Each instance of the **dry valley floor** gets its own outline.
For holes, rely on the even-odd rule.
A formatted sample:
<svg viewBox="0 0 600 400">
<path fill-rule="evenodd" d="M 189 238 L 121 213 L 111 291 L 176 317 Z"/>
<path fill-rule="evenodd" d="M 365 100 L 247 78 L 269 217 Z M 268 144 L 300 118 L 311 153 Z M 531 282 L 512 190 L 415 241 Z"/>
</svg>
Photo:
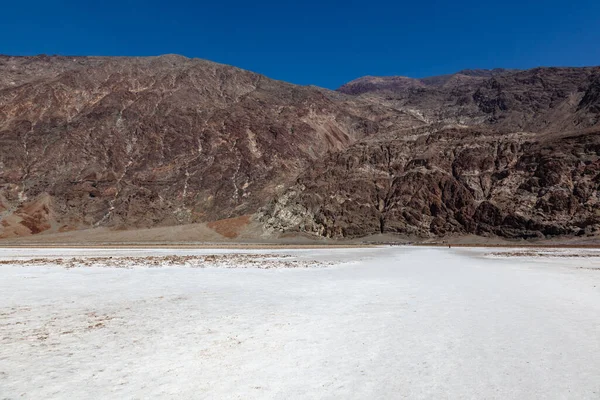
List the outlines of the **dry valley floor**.
<svg viewBox="0 0 600 400">
<path fill-rule="evenodd" d="M 0 399 L 167 398 L 238 399 L 386 399 L 392 398 L 483 399 L 599 399 L 600 394 L 600 251 L 569 249 L 532 250 L 405 247 L 259 250 L 203 249 L 0 249 Z"/>
</svg>

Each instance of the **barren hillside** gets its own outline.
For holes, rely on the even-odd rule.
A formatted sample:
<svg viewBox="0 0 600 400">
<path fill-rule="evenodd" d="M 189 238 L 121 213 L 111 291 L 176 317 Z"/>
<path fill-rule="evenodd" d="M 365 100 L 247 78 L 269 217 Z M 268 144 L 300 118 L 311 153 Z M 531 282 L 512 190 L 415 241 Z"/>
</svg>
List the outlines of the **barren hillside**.
<svg viewBox="0 0 600 400">
<path fill-rule="evenodd" d="M 495 235 L 512 238 L 597 235 L 599 226 L 600 144 L 600 68 L 541 68 L 525 71 L 503 70 L 466 70 L 455 74 L 419 79 L 400 77 L 365 77 L 349 83 L 336 91 L 293 85 L 229 66 L 173 55 L 142 58 L 96 57 L 0 57 L 0 238 L 62 232 L 90 228 L 131 229 L 201 223 L 232 236 L 228 223 L 214 222 L 229 218 L 246 223 L 257 222 L 270 234 L 294 232 L 331 237 L 353 237 L 376 233 L 400 233 L 427 237 L 461 234 Z"/>
</svg>

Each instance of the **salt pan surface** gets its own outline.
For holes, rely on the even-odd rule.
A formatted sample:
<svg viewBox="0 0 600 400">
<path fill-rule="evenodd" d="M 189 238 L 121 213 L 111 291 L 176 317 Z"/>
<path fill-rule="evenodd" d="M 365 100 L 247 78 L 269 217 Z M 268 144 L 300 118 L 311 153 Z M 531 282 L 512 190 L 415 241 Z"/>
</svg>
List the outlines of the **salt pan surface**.
<svg viewBox="0 0 600 400">
<path fill-rule="evenodd" d="M 315 268 L 192 268 L 185 266 L 116 268 L 102 267 L 65 268 L 51 261 L 44 265 L 0 264 L 0 398 L 65 399 L 113 398 L 291 399 L 295 398 L 352 399 L 426 398 L 497 399 L 549 398 L 600 399 L 600 272 L 597 258 L 489 257 L 482 249 L 398 248 L 273 251 L 241 251 L 254 254 L 289 254 L 293 260 L 314 262 Z M 134 250 L 0 249 L 0 261 L 12 259 L 121 256 L 126 257 L 226 254 L 231 250 Z"/>
</svg>

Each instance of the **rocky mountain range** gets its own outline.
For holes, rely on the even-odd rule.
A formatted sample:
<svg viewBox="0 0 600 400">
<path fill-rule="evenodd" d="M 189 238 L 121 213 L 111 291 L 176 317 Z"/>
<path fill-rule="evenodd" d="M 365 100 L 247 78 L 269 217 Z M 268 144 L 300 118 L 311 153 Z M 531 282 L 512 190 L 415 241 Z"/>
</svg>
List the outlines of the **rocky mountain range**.
<svg viewBox="0 0 600 400">
<path fill-rule="evenodd" d="M 0 56 L 0 238 L 97 228 L 128 229 L 201 223 L 218 226 L 219 221 L 256 221 L 268 236 L 297 233 L 336 238 L 358 237 L 375 233 L 394 233 L 422 237 L 470 234 L 516 238 L 546 238 L 558 236 L 597 236 L 600 231 L 600 68 L 538 68 L 531 70 L 466 70 L 450 75 L 420 79 L 401 77 L 363 77 L 334 90 L 288 84 L 230 66 L 173 55 L 146 58 L 37 56 L 33 57 Z"/>
</svg>

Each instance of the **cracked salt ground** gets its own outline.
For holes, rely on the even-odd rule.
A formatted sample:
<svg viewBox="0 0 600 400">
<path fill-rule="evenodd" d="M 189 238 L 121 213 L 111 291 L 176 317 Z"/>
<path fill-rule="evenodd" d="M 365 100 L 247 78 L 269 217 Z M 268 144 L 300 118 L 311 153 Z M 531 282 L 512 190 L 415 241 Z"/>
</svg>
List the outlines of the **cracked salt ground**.
<svg viewBox="0 0 600 400">
<path fill-rule="evenodd" d="M 160 268 L 66 268 L 53 265 L 0 264 L 0 398 L 204 398 L 285 399 L 296 398 L 466 398 L 481 399 L 563 398 L 594 399 L 600 398 L 600 322 L 600 273 L 577 268 L 580 262 L 598 262 L 591 258 L 554 258 L 547 262 L 540 256 L 531 261 L 512 257 L 487 259 L 485 249 L 377 248 L 248 252 L 257 255 L 329 262 L 336 265 L 316 268 L 247 269 L 166 267 Z M 110 252 L 121 257 L 204 256 L 213 253 L 227 255 L 230 251 L 152 250 L 101 250 L 29 249 L 31 258 L 105 256 Z M 2 260 L 24 255 L 23 250 L 1 249 Z"/>
<path fill-rule="evenodd" d="M 297 259 L 289 255 L 282 254 L 278 255 L 268 254 L 219 254 L 217 255 L 188 255 L 142 256 L 134 257 L 123 256 L 115 257 L 111 256 L 93 257 L 44 258 L 0 259 L 0 265 L 42 266 L 50 264 L 57 266 L 68 268 L 94 267 L 117 268 L 133 268 L 148 267 L 152 268 L 177 267 L 202 268 L 255 268 L 260 269 L 283 268 L 309 268 L 329 266 L 331 262 Z"/>
</svg>

